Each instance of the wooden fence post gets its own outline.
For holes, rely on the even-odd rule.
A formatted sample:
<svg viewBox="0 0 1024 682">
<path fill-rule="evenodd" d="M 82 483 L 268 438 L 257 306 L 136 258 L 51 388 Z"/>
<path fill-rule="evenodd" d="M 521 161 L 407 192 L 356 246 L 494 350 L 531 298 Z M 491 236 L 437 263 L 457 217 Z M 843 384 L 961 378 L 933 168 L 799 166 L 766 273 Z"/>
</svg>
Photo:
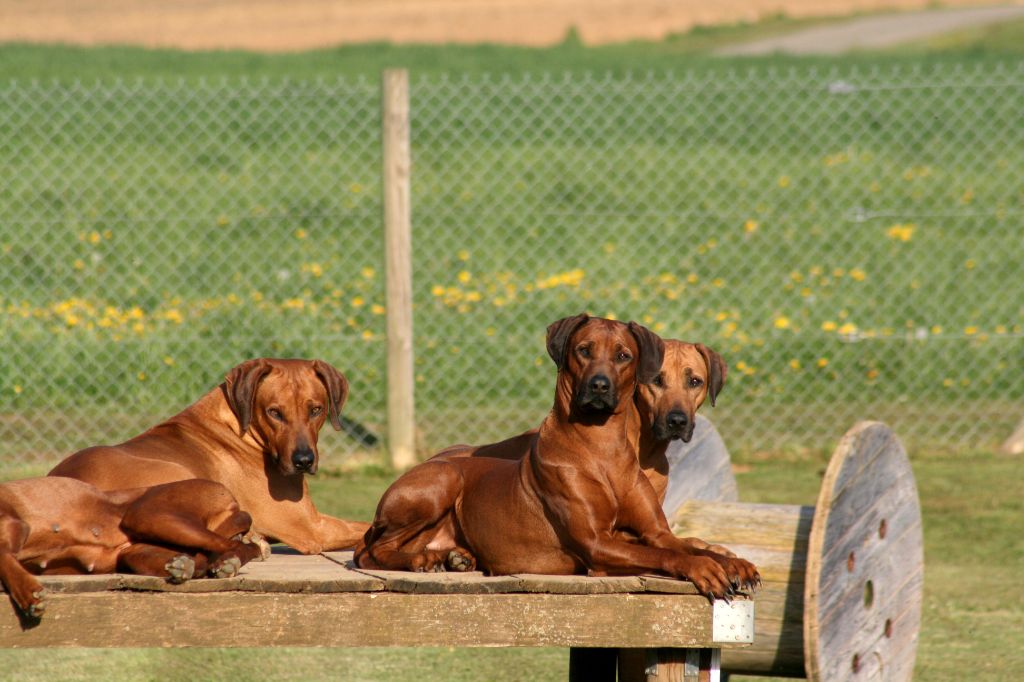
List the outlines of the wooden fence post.
<svg viewBox="0 0 1024 682">
<path fill-rule="evenodd" d="M 403 69 L 384 70 L 382 78 L 382 114 L 383 204 L 385 239 L 387 350 L 387 442 L 392 464 L 397 469 L 405 469 L 415 464 L 415 434 L 411 242 L 411 166 L 408 71 Z"/>
</svg>

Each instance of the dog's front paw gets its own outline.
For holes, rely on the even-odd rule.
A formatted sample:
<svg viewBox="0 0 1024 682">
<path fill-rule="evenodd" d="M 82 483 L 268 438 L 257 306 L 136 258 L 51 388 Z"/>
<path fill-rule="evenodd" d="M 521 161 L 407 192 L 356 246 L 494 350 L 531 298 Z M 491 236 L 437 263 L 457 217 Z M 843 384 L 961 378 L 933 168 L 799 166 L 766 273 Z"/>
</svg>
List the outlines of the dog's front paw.
<svg viewBox="0 0 1024 682">
<path fill-rule="evenodd" d="M 734 556 L 730 557 L 718 555 L 714 558 L 726 572 L 733 590 L 753 589 L 760 585 L 761 579 L 756 566 L 748 561 Z"/>
<path fill-rule="evenodd" d="M 191 557 L 182 554 L 176 556 L 165 564 L 165 569 L 168 574 L 168 581 L 173 584 L 180 584 L 192 578 L 195 572 L 195 562 Z"/>
</svg>

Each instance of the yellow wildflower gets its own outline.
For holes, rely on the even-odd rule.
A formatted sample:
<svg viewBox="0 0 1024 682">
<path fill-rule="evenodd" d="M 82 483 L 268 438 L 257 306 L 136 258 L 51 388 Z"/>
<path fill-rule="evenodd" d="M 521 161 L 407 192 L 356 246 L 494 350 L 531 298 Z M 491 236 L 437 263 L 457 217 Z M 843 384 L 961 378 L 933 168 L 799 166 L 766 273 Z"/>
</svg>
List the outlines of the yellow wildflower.
<svg viewBox="0 0 1024 682">
<path fill-rule="evenodd" d="M 458 273 L 457 278 L 459 282 L 465 284 L 470 282 L 472 278 L 472 274 L 467 271 L 463 270 Z"/>
<path fill-rule="evenodd" d="M 777 316 L 774 321 L 774 327 L 778 329 L 786 329 L 790 327 L 790 321 L 788 317 L 782 316 Z"/>
<path fill-rule="evenodd" d="M 821 328 L 823 331 L 828 332 L 835 331 L 837 328 L 837 324 L 832 321 L 826 321 L 822 323 Z"/>
<path fill-rule="evenodd" d="M 823 357 L 818 359 L 817 363 L 816 363 L 819 368 L 823 368 L 827 366 L 829 364 L 829 360 Z"/>
</svg>

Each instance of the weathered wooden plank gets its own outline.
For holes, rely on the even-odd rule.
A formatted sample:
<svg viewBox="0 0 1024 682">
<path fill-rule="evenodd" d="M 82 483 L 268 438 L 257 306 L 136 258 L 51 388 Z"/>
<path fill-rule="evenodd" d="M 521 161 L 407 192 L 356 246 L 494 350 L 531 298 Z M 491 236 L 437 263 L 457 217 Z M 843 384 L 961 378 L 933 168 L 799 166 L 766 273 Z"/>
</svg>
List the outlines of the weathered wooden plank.
<svg viewBox="0 0 1024 682">
<path fill-rule="evenodd" d="M 385 581 L 348 569 L 343 565 L 319 555 L 304 555 L 276 550 L 265 562 L 249 562 L 236 577 L 224 579 L 194 579 L 178 585 L 172 584 L 163 578 L 125 574 L 40 576 L 40 580 L 50 593 L 102 592 L 108 590 L 127 590 L 190 593 L 238 591 L 285 592 L 356 592 L 384 590 Z"/>
<path fill-rule="evenodd" d="M 699 595 L 624 594 L 565 595 L 553 594 L 401 594 L 376 592 L 308 594 L 225 592 L 203 593 L 151 593 L 105 592 L 52 595 L 45 617 L 38 626 L 24 631 L 11 609 L 0 609 L 0 647 L 31 647 L 52 646 L 95 647 L 388 646 L 480 646 L 685 647 L 736 646 L 712 641 L 712 607 Z"/>
<path fill-rule="evenodd" d="M 680 580 L 659 576 L 647 575 L 643 575 L 638 577 L 643 586 L 644 591 L 649 592 L 671 594 L 700 594 L 695 586 L 689 581 Z"/>
<path fill-rule="evenodd" d="M 521 592 L 521 580 L 512 576 L 486 576 L 480 572 L 452 573 L 443 572 L 433 573 L 422 573 L 403 571 L 393 571 L 358 569 L 358 572 L 382 581 L 386 590 L 392 592 L 414 594 L 489 594 Z"/>
<path fill-rule="evenodd" d="M 519 574 L 515 576 L 521 583 L 520 591 L 533 593 L 572 594 L 581 595 L 644 592 L 644 584 L 638 576 L 595 577 L 568 575 Z"/>
</svg>

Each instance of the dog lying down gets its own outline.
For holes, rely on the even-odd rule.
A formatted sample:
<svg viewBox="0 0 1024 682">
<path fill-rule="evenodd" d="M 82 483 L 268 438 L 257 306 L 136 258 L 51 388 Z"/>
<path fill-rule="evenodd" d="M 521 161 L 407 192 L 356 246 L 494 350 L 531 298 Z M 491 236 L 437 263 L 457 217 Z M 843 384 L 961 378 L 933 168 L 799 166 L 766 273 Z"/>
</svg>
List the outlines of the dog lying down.
<svg viewBox="0 0 1024 682">
<path fill-rule="evenodd" d="M 69 478 L 45 477 L 0 483 L 0 580 L 22 615 L 37 620 L 44 613 L 46 592 L 35 575 L 126 572 L 161 577 L 176 584 L 200 576 L 231 577 L 250 560 L 269 556 L 269 546 L 260 538 L 243 541 L 242 536 L 250 531 L 251 518 L 223 485 L 199 478 L 143 488 L 103 492 L 89 484 Z"/>
</svg>

